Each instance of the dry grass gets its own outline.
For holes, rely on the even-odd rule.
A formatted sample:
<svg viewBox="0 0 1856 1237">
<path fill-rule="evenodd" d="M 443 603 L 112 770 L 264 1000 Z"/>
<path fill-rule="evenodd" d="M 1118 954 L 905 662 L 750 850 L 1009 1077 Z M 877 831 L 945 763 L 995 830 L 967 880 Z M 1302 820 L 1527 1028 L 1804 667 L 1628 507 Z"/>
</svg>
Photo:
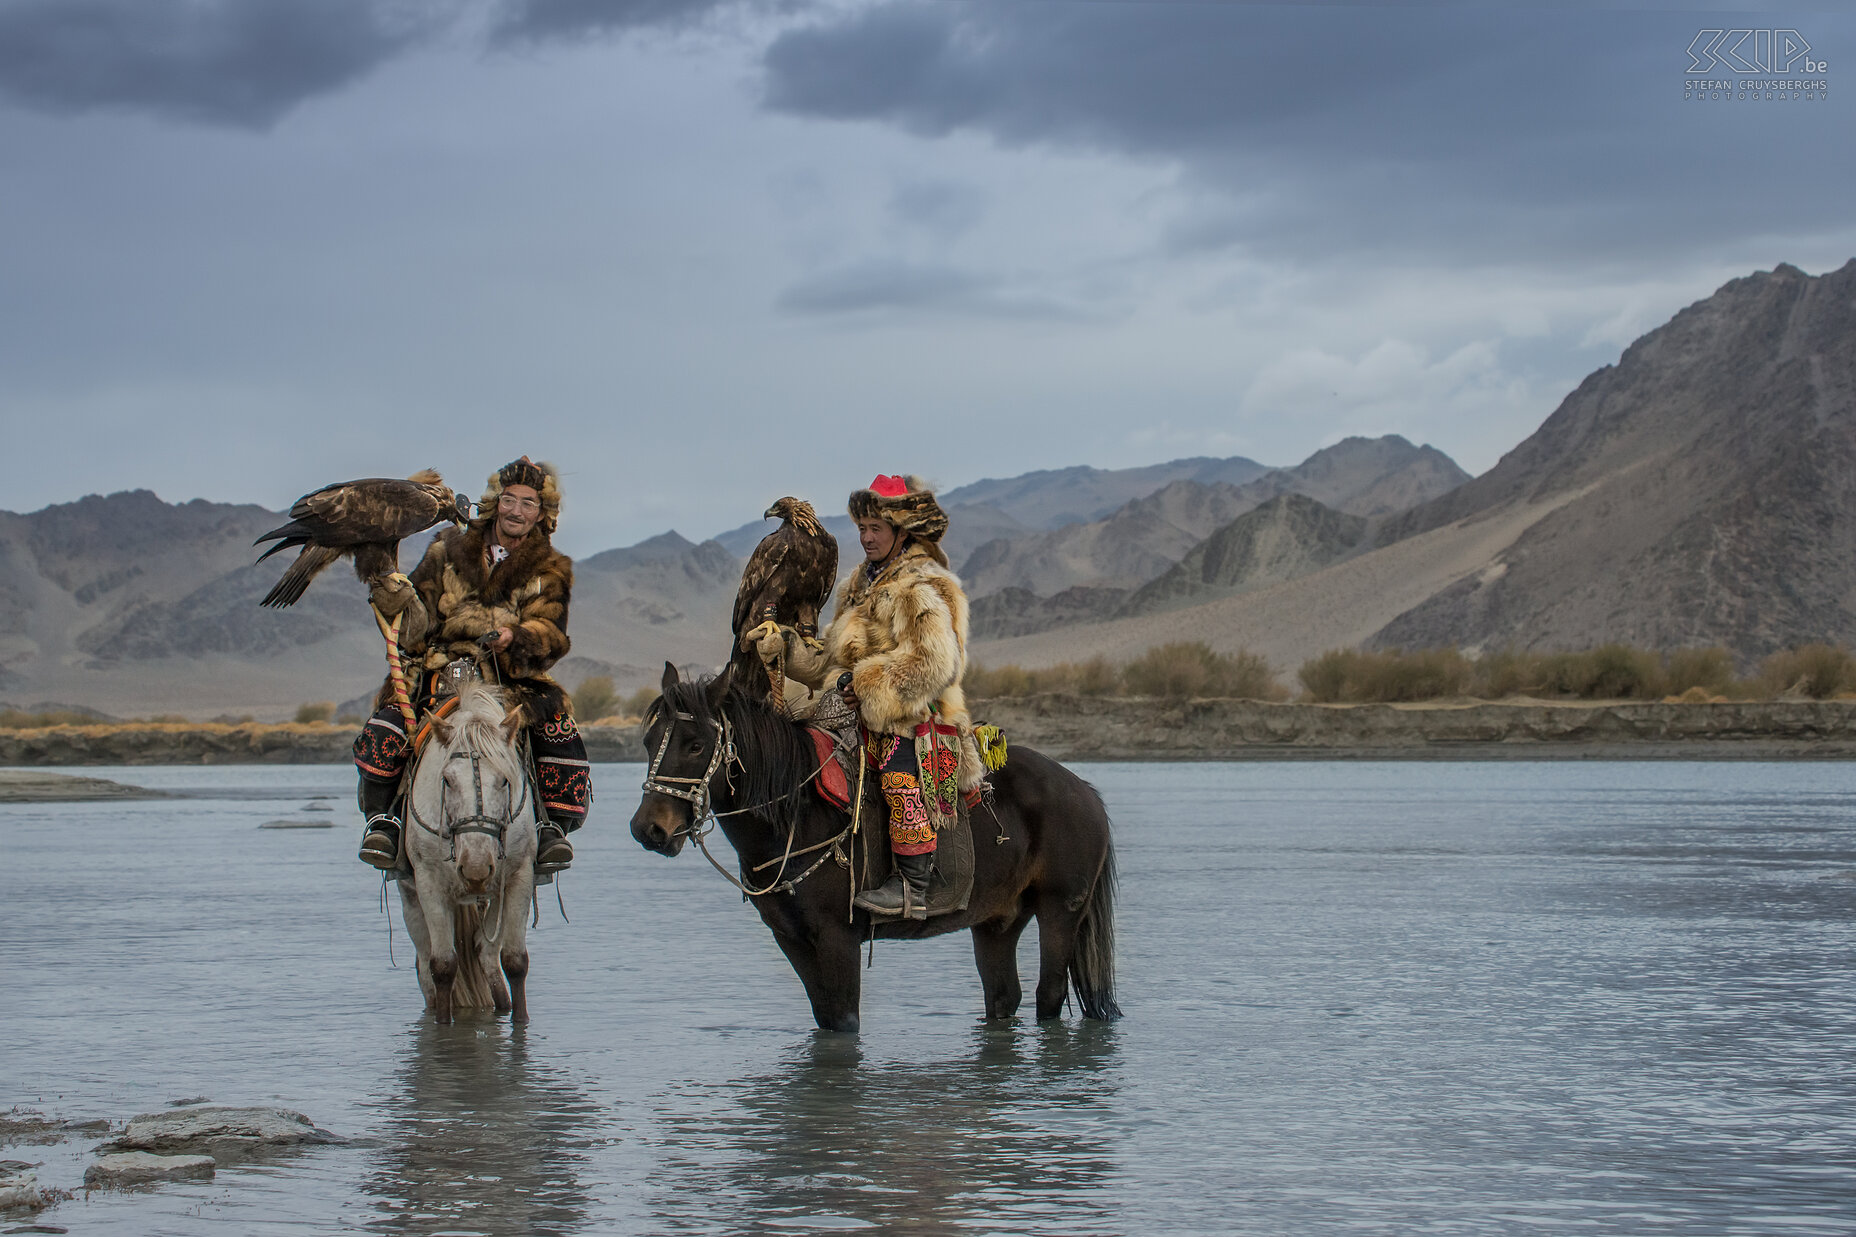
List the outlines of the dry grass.
<svg viewBox="0 0 1856 1237">
<path fill-rule="evenodd" d="M 1120 667 L 1101 657 L 1078 663 L 1063 663 L 1046 668 L 1028 669 L 1013 665 L 991 668 L 970 665 L 962 682 L 967 695 L 976 698 L 1019 697 L 1050 692 L 1095 696 L 1149 696 L 1173 699 L 1214 698 L 1285 699 L 1287 694 L 1274 680 L 1263 658 L 1250 653 L 1218 654 L 1202 642 L 1176 642 L 1159 646 Z"/>
<path fill-rule="evenodd" d="M 1305 662 L 1298 675 L 1310 699 L 1319 702 L 1406 702 L 1462 695 L 1468 690 L 1473 678 L 1473 665 L 1454 647 L 1407 652 L 1400 650 L 1373 652 L 1358 650 L 1331 650 Z"/>
<path fill-rule="evenodd" d="M 614 714 L 619 709 L 620 699 L 610 676 L 599 675 L 586 678 L 571 695 L 572 708 L 575 718 L 587 722 L 605 718 Z"/>
<path fill-rule="evenodd" d="M 1849 650 L 1840 645 L 1815 643 L 1773 653 L 1762 662 L 1757 682 L 1772 696 L 1799 695 L 1819 700 L 1828 699 L 1856 689 L 1856 661 Z"/>
<path fill-rule="evenodd" d="M 1736 679 L 1731 653 L 1720 646 L 1659 651 L 1612 643 L 1585 650 L 1540 653 L 1506 648 L 1470 660 L 1453 648 L 1407 651 L 1331 650 L 1305 662 L 1298 673 L 1308 699 L 1317 702 L 1389 702 L 1428 700 L 1460 695 L 1493 700 L 1518 696 L 1590 700 L 1656 700 L 1689 703 L 1777 698 L 1781 695 L 1828 699 L 1856 691 L 1856 657 L 1839 646 L 1809 645 L 1770 656 L 1754 679 Z"/>
<path fill-rule="evenodd" d="M 305 703 L 298 707 L 293 720 L 299 724 L 305 724 L 332 721 L 336 707 L 334 702 L 325 701 Z"/>
</svg>

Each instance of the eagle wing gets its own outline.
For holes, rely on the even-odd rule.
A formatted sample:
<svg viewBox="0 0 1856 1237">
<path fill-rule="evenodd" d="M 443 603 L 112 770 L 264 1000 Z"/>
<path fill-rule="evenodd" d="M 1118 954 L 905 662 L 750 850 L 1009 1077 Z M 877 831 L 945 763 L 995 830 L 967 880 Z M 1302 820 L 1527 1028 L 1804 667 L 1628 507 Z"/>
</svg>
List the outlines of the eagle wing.
<svg viewBox="0 0 1856 1237">
<path fill-rule="evenodd" d="M 452 514 L 432 488 L 414 481 L 391 478 L 366 478 L 325 486 L 297 500 L 290 509 L 291 521 L 262 535 L 254 544 L 274 542 L 257 561 L 288 548 L 302 547 L 299 557 L 260 604 L 267 606 L 287 606 L 298 600 L 312 579 L 340 556 L 352 555 L 364 580 L 397 568 L 397 544 L 403 538 L 430 527 Z"/>
<path fill-rule="evenodd" d="M 768 603 L 778 604 L 784 594 L 786 579 L 785 564 L 792 551 L 791 524 L 784 523 L 762 539 L 745 566 L 735 601 L 732 620 L 732 632 L 737 637 L 757 623 L 752 618 Z"/>
</svg>

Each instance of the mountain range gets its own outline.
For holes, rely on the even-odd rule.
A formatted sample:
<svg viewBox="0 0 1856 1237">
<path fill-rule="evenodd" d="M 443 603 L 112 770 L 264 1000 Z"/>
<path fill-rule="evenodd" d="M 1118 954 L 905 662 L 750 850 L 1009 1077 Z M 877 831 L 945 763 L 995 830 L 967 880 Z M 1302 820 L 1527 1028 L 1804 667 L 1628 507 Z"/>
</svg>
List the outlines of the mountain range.
<svg viewBox="0 0 1856 1237">
<path fill-rule="evenodd" d="M 1620 641 L 1661 648 L 1723 644 L 1744 669 L 1778 648 L 1856 635 L 1856 263 L 1813 278 L 1789 264 L 1732 281 L 1632 344 L 1619 360 L 1589 375 L 1536 431 L 1479 478 L 1360 528 L 1303 512 L 1276 534 L 1309 569 L 1289 576 L 1279 568 L 1203 578 L 1213 546 L 1149 587 L 1169 608 L 988 641 L 975 650 L 983 662 L 1037 665 L 1091 656 L 1127 657 L 1168 639 L 1201 639 L 1222 650 L 1251 649 L 1285 673 L 1326 648 L 1459 646 L 1472 653 L 1508 645 L 1552 649 Z"/>
<path fill-rule="evenodd" d="M 975 661 L 1037 665 L 1098 655 L 1124 659 L 1170 639 L 1262 653 L 1287 679 L 1306 656 L 1339 646 L 1572 647 L 1616 639 L 1660 647 L 1724 643 L 1744 664 L 1777 647 L 1856 634 L 1856 262 L 1817 278 L 1786 265 L 1736 280 L 1676 315 L 1581 383 L 1534 434 L 1473 480 L 1440 451 L 1393 436 L 1337 442 L 1291 468 L 1271 468 L 1248 458 L 1197 458 L 1132 469 L 1069 468 L 980 481 L 941 493 L 952 523 L 944 545 L 972 596 Z M 332 569 L 295 608 L 273 612 L 256 606 L 278 569 L 253 565 L 252 539 L 284 518 L 257 505 L 169 503 L 137 490 L 0 518 L 0 696 L 129 714 L 287 714 L 307 699 L 353 700 L 371 691 L 382 673 L 379 642 L 353 574 Z M 673 532 L 578 560 L 564 682 L 607 673 L 625 690 L 653 682 L 666 659 L 691 667 L 719 664 L 741 561 L 772 524 L 762 520 L 697 543 Z M 816 502 L 852 564 L 861 556 L 835 495 Z"/>
</svg>

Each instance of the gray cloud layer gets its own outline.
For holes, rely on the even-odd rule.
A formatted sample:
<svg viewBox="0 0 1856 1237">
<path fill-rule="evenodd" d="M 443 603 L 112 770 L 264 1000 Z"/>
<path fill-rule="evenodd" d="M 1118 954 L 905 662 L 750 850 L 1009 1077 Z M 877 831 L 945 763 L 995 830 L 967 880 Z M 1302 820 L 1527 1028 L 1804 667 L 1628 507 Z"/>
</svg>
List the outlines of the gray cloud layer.
<svg viewBox="0 0 1856 1237">
<path fill-rule="evenodd" d="M 1311 254 L 1373 246 L 1496 257 L 1519 242 L 1563 256 L 1644 258 L 1705 245 L 1780 221 L 1790 231 L 1841 226 L 1856 170 L 1847 155 L 1848 107 L 1841 100 L 1724 106 L 1682 101 L 1687 45 L 1706 20 L 1696 14 L 1220 5 L 1044 4 L 958 5 L 895 0 L 782 33 L 765 52 L 767 107 L 805 117 L 881 123 L 928 136 L 974 131 L 1009 145 L 1041 144 L 1177 162 L 1208 199 L 1171 232 L 1180 249 L 1243 243 Z M 1819 48 L 1848 48 L 1856 21 L 1819 12 L 1794 21 Z"/>
<path fill-rule="evenodd" d="M 496 26 L 494 37 L 499 41 L 544 42 L 554 40 L 577 40 L 654 27 L 686 27 L 700 23 L 721 11 L 741 6 L 747 0 L 510 0 Z"/>
<path fill-rule="evenodd" d="M 247 127 L 265 127 L 305 99 L 336 89 L 390 59 L 445 18 L 444 11 L 429 6 L 373 0 L 208 0 L 182 4 L 165 0 L 15 0 L 0 6 L 0 92 L 29 107 L 61 113 L 106 108 L 145 110 L 186 120 Z"/>
</svg>

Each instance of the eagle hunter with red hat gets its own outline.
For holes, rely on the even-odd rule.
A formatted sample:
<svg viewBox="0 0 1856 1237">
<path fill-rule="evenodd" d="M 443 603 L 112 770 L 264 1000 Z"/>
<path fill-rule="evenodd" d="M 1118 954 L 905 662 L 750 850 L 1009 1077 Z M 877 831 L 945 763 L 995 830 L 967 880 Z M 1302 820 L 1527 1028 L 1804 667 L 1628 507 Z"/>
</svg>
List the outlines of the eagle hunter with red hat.
<svg viewBox="0 0 1856 1237">
<path fill-rule="evenodd" d="M 861 717 L 868 760 L 887 804 L 895 872 L 884 886 L 857 895 L 856 903 L 875 914 L 923 919 L 939 829 L 954 820 L 962 794 L 978 787 L 985 776 L 962 689 L 968 633 L 968 601 L 939 544 L 949 522 L 930 488 L 917 477 L 880 476 L 850 496 L 848 505 L 866 558 L 840 587 L 834 616 L 817 653 L 785 630 L 786 672 L 816 690 L 850 676 L 843 695 Z"/>
</svg>

